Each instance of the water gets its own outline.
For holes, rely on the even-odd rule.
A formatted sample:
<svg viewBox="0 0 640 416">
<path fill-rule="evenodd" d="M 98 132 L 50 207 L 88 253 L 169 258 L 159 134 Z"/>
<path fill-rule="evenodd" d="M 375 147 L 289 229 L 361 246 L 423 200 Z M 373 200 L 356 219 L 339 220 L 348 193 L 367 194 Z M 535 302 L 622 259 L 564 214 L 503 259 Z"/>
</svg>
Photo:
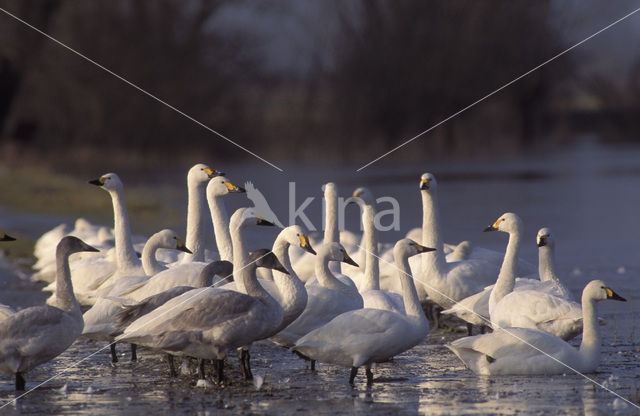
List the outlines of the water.
<svg viewBox="0 0 640 416">
<path fill-rule="evenodd" d="M 603 148 L 588 142 L 575 148 L 555 154 L 496 161 L 450 162 L 426 166 L 383 163 L 355 174 L 355 168 L 335 167 L 324 169 L 285 165 L 285 174 L 257 164 L 213 167 L 226 170 L 231 181 L 253 180 L 283 222 L 287 222 L 289 182 L 295 180 L 297 202 L 309 196 L 317 197 L 304 212 L 317 222 L 321 212 L 320 185 L 330 179 L 337 183 L 341 195 L 347 196 L 358 186 L 367 185 L 376 196 L 394 196 L 401 206 L 401 230 L 380 233 L 381 240 L 392 242 L 420 223 L 421 211 L 418 183 L 420 174 L 428 170 L 438 177 L 441 214 L 446 242 L 468 239 L 488 248 L 505 249 L 506 234 L 480 232 L 506 210 L 516 212 L 523 218 L 526 229 L 522 257 L 536 263 L 535 234 L 540 227 L 549 226 L 555 233 L 558 268 L 576 297 L 589 280 L 600 277 L 629 302 L 600 302 L 600 315 L 608 321 L 602 329 L 603 353 L 598 372 L 588 376 L 624 397 L 638 399 L 640 386 L 640 329 L 638 237 L 640 232 L 637 210 L 640 200 L 640 151 L 636 148 Z M 421 345 L 373 369 L 378 382 L 368 389 L 359 377 L 353 389 L 348 384 L 348 370 L 321 364 L 316 374 L 310 372 L 303 361 L 282 349 L 261 341 L 252 352 L 255 373 L 265 378 L 261 388 L 242 382 L 235 359 L 227 360 L 233 385 L 210 390 L 195 389 L 195 376 L 168 377 L 163 359 L 142 351 L 138 363 L 128 363 L 124 347 L 120 347 L 123 359 L 114 367 L 108 361 L 108 350 L 100 351 L 13 405 L 1 410 L 6 413 L 73 414 L 163 412 L 210 414 L 235 413 L 402 414 L 486 414 L 543 413 L 566 414 L 639 414 L 611 393 L 576 374 L 547 377 L 476 377 L 443 345 L 463 333 L 432 331 Z M 22 307 L 43 302 L 38 286 L 22 280 L 11 265 L 0 266 L 0 302 Z M 59 358 L 27 374 L 29 389 L 103 346 L 81 339 Z M 13 228 L 35 237 L 60 222 L 60 218 L 21 214 L 2 209 L 0 227 L 10 233 Z M 0 401 L 4 403 L 15 397 L 12 378 L 0 377 Z M 347 227 L 354 230 L 359 226 L 357 208 L 347 210 Z M 234 196 L 229 203 L 230 209 L 243 204 L 242 198 Z M 177 209 L 185 210 L 184 203 L 173 201 Z M 181 179 L 175 179 L 176 189 L 184 187 Z M 184 224 L 170 224 L 178 230 L 184 229 Z"/>
</svg>

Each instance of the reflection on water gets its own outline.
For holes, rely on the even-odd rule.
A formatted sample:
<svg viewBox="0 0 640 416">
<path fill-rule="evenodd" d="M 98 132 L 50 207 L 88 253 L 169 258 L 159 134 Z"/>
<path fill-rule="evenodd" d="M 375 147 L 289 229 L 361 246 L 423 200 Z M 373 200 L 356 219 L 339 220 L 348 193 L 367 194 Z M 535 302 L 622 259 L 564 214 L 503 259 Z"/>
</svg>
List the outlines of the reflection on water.
<svg viewBox="0 0 640 416">
<path fill-rule="evenodd" d="M 600 313 L 608 322 L 600 331 L 604 338 L 599 372 L 590 376 L 625 397 L 637 396 L 640 355 L 640 299 L 638 250 L 640 191 L 639 149 L 611 149 L 586 145 L 568 152 L 496 162 L 441 163 L 428 166 L 382 164 L 356 175 L 351 168 L 314 169 L 287 166 L 283 175 L 261 165 L 221 166 L 233 181 L 254 180 L 281 219 L 288 216 L 288 181 L 297 181 L 297 203 L 309 196 L 317 197 L 305 212 L 311 220 L 321 217 L 320 184 L 333 179 L 345 197 L 357 186 L 368 185 L 377 196 L 388 195 L 398 198 L 402 212 L 401 232 L 380 233 L 381 240 L 392 241 L 420 223 L 421 209 L 417 183 L 421 172 L 430 171 L 438 177 L 445 241 L 470 239 L 480 245 L 503 250 L 507 236 L 485 234 L 480 231 L 505 210 L 520 213 L 526 227 L 523 257 L 536 262 L 535 234 L 541 226 L 550 226 L 556 234 L 558 267 L 576 295 L 590 279 L 601 278 L 630 302 L 601 302 Z M 193 377 L 169 378 L 162 358 L 142 352 L 139 363 L 129 363 L 125 358 L 113 368 L 104 350 L 20 401 L 15 407 L 4 409 L 7 413 L 72 414 L 117 413 L 169 413 L 210 414 L 225 413 L 404 414 L 513 414 L 517 413 L 564 414 L 626 414 L 633 413 L 612 395 L 575 374 L 546 377 L 475 377 L 442 344 L 462 334 L 432 332 L 421 345 L 373 369 L 378 383 L 367 389 L 360 378 L 354 389 L 347 384 L 348 369 L 321 365 L 316 375 L 307 370 L 304 363 L 284 349 L 258 342 L 252 355 L 256 373 L 266 378 L 259 391 L 254 385 L 237 382 L 225 388 L 206 391 L 193 388 Z M 43 298 L 32 284 L 26 283 L 10 270 L 2 274 L 0 302 L 24 306 L 43 302 Z M 29 388 L 103 346 L 80 340 L 59 358 L 28 373 Z M 0 229 L 17 227 L 37 236 L 60 221 L 56 219 L 2 212 Z M 12 379 L 3 375 L 0 379 L 0 401 L 4 403 L 14 397 Z M 347 213 L 348 228 L 357 229 L 358 215 L 357 208 Z M 241 377 L 234 359 L 230 359 L 229 376 L 236 381 Z M 238 197 L 228 205 L 230 210 L 241 204 Z M 183 187 L 183 180 L 176 180 L 175 187 Z"/>
</svg>

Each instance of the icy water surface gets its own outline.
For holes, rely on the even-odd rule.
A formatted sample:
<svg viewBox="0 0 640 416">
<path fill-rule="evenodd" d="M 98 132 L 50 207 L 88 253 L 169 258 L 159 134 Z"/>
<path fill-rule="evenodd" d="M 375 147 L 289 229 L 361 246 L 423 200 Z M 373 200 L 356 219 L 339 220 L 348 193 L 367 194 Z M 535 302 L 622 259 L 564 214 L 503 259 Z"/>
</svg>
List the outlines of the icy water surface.
<svg viewBox="0 0 640 416">
<path fill-rule="evenodd" d="M 401 230 L 379 234 L 383 241 L 393 241 L 421 222 L 418 176 L 425 171 L 433 172 L 439 180 L 440 205 L 446 242 L 468 239 L 487 248 L 504 249 L 507 235 L 480 232 L 506 210 L 519 213 L 526 227 L 522 257 L 536 263 L 535 236 L 538 228 L 549 225 L 556 234 L 558 268 L 577 298 L 587 281 L 600 277 L 629 302 L 600 302 L 600 314 L 608 323 L 600 328 L 603 339 L 603 352 L 599 372 L 587 376 L 625 398 L 637 401 L 640 397 L 640 271 L 640 223 L 637 219 L 640 199 L 640 151 L 633 149 L 605 149 L 588 145 L 559 154 L 491 163 L 436 164 L 432 166 L 379 164 L 356 175 L 351 168 L 325 170 L 290 167 L 282 175 L 259 165 L 221 166 L 233 181 L 252 180 L 267 197 L 282 221 L 286 222 L 290 181 L 296 181 L 296 202 L 315 196 L 306 213 L 315 222 L 320 214 L 320 185 L 331 179 L 338 184 L 341 195 L 347 196 L 359 185 L 369 186 L 376 196 L 390 195 L 398 199 L 401 207 Z M 448 330 L 432 331 L 422 344 L 373 370 L 377 382 L 368 389 L 360 376 L 354 388 L 348 386 L 348 369 L 319 364 L 317 373 L 312 373 L 303 361 L 281 348 L 260 341 L 252 350 L 254 372 L 264 383 L 243 383 L 234 356 L 227 360 L 232 385 L 204 390 L 196 387 L 194 374 L 170 379 L 162 358 L 142 349 L 137 363 L 129 363 L 127 347 L 120 346 L 121 362 L 111 366 L 107 349 L 97 352 L 104 345 L 81 340 L 55 360 L 27 374 L 29 389 L 63 370 L 70 369 L 15 403 L 1 409 L 0 414 L 138 414 L 142 413 L 235 414 L 418 414 L 640 414 L 608 391 L 577 374 L 542 377 L 476 377 L 443 344 L 464 334 Z M 44 302 L 38 286 L 16 276 L 15 267 L 5 264 L 0 267 L 0 302 L 22 307 Z M 0 227 L 10 233 L 12 229 L 36 237 L 62 220 L 39 215 L 20 215 L 2 209 Z M 15 398 L 12 377 L 0 376 L 0 405 Z M 357 228 L 357 211 L 347 213 L 348 228 Z M 166 224 L 180 230 L 185 224 Z M 185 204 L 173 201 L 181 210 Z M 184 186 L 178 177 L 176 187 Z"/>
</svg>

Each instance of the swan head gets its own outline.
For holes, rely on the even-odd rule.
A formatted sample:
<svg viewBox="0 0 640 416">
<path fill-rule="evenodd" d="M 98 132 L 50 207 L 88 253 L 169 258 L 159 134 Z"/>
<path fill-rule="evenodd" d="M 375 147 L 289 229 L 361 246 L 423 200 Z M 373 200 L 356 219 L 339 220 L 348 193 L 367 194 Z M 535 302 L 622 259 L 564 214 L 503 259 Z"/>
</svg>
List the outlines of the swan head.
<svg viewBox="0 0 640 416">
<path fill-rule="evenodd" d="M 331 242 L 323 245 L 319 254 L 319 258 L 325 258 L 331 261 L 343 262 L 351 265 L 356 267 L 360 267 L 348 254 L 344 248 L 340 243 L 335 242 Z"/>
<path fill-rule="evenodd" d="M 150 238 L 156 238 L 162 248 L 173 249 L 191 254 L 193 253 L 185 246 L 183 242 L 178 236 L 175 232 L 169 229 L 164 229 L 155 234 Z"/>
<path fill-rule="evenodd" d="M 548 227 L 544 227 L 539 230 L 537 236 L 537 246 L 542 247 L 547 246 L 553 248 L 555 245 L 555 240 L 553 235 Z"/>
<path fill-rule="evenodd" d="M 262 218 L 256 214 L 255 210 L 251 207 L 242 207 L 235 211 L 230 220 L 230 229 L 235 229 L 242 228 L 248 226 L 274 226 L 274 224 Z"/>
<path fill-rule="evenodd" d="M 122 182 L 117 174 L 113 173 L 106 173 L 97 179 L 91 180 L 87 183 L 98 186 L 105 190 L 109 192 L 116 191 L 122 191 L 123 187 Z"/>
<path fill-rule="evenodd" d="M 268 249 L 260 249 L 250 253 L 247 260 L 248 264 L 256 263 L 255 264 L 256 267 L 261 267 L 279 271 L 285 274 L 290 274 L 287 270 L 280 262 L 272 251 Z"/>
<path fill-rule="evenodd" d="M 349 202 L 356 202 L 360 201 L 366 205 L 372 206 L 376 203 L 372 193 L 368 188 L 364 187 L 360 187 L 353 191 L 352 197 L 353 199 Z"/>
<path fill-rule="evenodd" d="M 66 236 L 61 239 L 57 246 L 56 252 L 58 256 L 59 255 L 69 256 L 71 254 L 85 251 L 88 252 L 98 252 L 99 250 L 87 244 L 78 238 L 73 236 Z"/>
<path fill-rule="evenodd" d="M 437 182 L 434 175 L 430 173 L 425 173 L 421 175 L 419 186 L 419 190 L 424 191 L 435 190 L 437 186 Z"/>
<path fill-rule="evenodd" d="M 616 293 L 606 285 L 603 281 L 599 280 L 593 280 L 586 285 L 583 291 L 582 299 L 592 299 L 597 301 L 609 299 L 614 300 L 621 301 L 625 301 L 627 300 Z"/>
<path fill-rule="evenodd" d="M 337 186 L 332 182 L 328 182 L 322 186 L 322 189 L 324 194 L 324 198 L 327 199 L 336 199 L 338 195 L 337 190 Z"/>
<path fill-rule="evenodd" d="M 1 231 L 0 232 L 0 241 L 14 241 L 17 240 L 13 237 L 12 237 Z"/>
<path fill-rule="evenodd" d="M 214 261 L 206 265 L 202 270 L 200 274 L 201 283 L 202 287 L 210 286 L 213 285 L 214 280 L 215 276 L 219 276 L 223 281 L 228 282 L 233 281 L 233 265 L 230 261 L 220 260 L 218 261 Z"/>
<path fill-rule="evenodd" d="M 316 256 L 316 251 L 312 248 L 309 238 L 299 225 L 293 225 L 284 228 L 280 233 L 279 237 L 281 237 L 291 245 L 299 247 Z"/>
<path fill-rule="evenodd" d="M 199 163 L 190 168 L 187 176 L 187 180 L 188 184 L 199 185 L 206 183 L 212 178 L 219 176 L 224 176 L 224 172 L 219 172 L 210 168 L 207 164 Z"/>
<path fill-rule="evenodd" d="M 230 182 L 226 177 L 222 176 L 217 176 L 210 180 L 207 185 L 206 191 L 207 197 L 216 197 L 226 195 L 232 193 L 246 193 L 245 189 Z"/>
<path fill-rule="evenodd" d="M 422 253 L 434 251 L 437 249 L 423 246 L 412 240 L 407 238 L 400 240 L 395 244 L 393 254 L 394 252 L 394 258 L 406 258 Z"/>
<path fill-rule="evenodd" d="M 498 218 L 493 224 L 484 229 L 485 232 L 492 231 L 500 231 L 510 233 L 518 232 L 522 230 L 523 225 L 522 221 L 518 215 L 514 213 L 505 213 Z"/>
</svg>

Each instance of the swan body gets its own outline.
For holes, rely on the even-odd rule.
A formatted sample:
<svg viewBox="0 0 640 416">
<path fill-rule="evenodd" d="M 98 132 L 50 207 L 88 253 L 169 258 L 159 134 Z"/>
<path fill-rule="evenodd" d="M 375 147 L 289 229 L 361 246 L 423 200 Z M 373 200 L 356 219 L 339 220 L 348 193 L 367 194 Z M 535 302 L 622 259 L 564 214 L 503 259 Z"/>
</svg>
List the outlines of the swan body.
<svg viewBox="0 0 640 416">
<path fill-rule="evenodd" d="M 608 299 L 623 301 L 625 300 L 607 287 L 602 281 L 595 280 L 586 285 L 582 295 L 582 307 L 584 324 L 582 341 L 578 350 L 565 341 L 547 332 L 525 328 L 507 328 L 488 334 L 462 338 L 447 345 L 470 370 L 479 375 L 546 375 L 567 373 L 570 368 L 583 373 L 594 372 L 599 364 L 601 343 L 598 331 L 598 324 L 596 314 L 596 303 L 601 300 Z"/>
<path fill-rule="evenodd" d="M 69 256 L 73 253 L 84 251 L 96 251 L 94 247 L 89 246 L 77 238 L 69 236 L 62 239 L 58 245 L 56 255 L 58 263 L 57 287 L 54 305 L 37 306 L 24 309 L 12 315 L 0 323 L 0 372 L 14 374 L 16 378 L 16 390 L 24 390 L 25 382 L 22 373 L 30 370 L 37 366 L 54 358 L 67 349 L 81 333 L 83 328 L 83 321 L 80 307 L 74 295 L 69 266 Z"/>
<path fill-rule="evenodd" d="M 317 281 L 314 285 L 307 283 L 306 287 L 308 298 L 307 304 L 303 312 L 289 325 L 270 339 L 279 345 L 290 347 L 294 345 L 297 340 L 314 329 L 324 325 L 336 316 L 347 311 L 363 307 L 363 301 L 355 286 L 346 285 L 334 275 L 329 268 L 329 261 L 349 262 L 352 266 L 356 264 L 348 255 L 343 247 L 338 243 L 330 243 L 321 246 L 318 251 L 316 263 L 316 275 Z"/>
<path fill-rule="evenodd" d="M 538 329 L 547 331 L 560 338 L 568 340 L 580 333 L 582 312 L 579 304 L 565 298 L 531 288 L 514 291 L 515 281 L 515 261 L 520 244 L 522 229 L 522 222 L 516 214 L 510 213 L 505 213 L 489 227 L 487 231 L 501 231 L 509 233 L 509 241 L 503 265 L 489 297 L 489 316 L 494 327 L 520 327 Z"/>
<path fill-rule="evenodd" d="M 0 322 L 4 320 L 10 316 L 15 313 L 15 310 L 9 306 L 0 303 Z M 0 232 L 0 241 L 15 241 L 15 238 L 12 237 L 1 231 Z"/>
<path fill-rule="evenodd" d="M 309 333 L 297 341 L 293 350 L 313 360 L 352 368 L 350 381 L 352 384 L 358 367 L 365 365 L 367 369 L 367 379 L 369 384 L 373 381 L 370 367 L 372 363 L 385 361 L 394 356 L 411 348 L 421 342 L 428 333 L 429 327 L 421 307 L 417 292 L 410 274 L 408 257 L 429 250 L 408 239 L 398 241 L 394 249 L 399 277 L 402 282 L 406 314 L 385 310 L 367 308 L 350 311 L 337 316 L 333 320 Z"/>
<path fill-rule="evenodd" d="M 550 229 L 545 227 L 540 229 L 537 235 L 537 242 L 539 254 L 539 266 L 538 271 L 539 279 L 523 278 L 516 278 L 513 291 L 532 290 L 563 298 L 569 301 L 573 300 L 571 293 L 559 279 L 556 273 L 554 253 L 555 239 Z M 454 315 L 472 324 L 479 325 L 489 325 L 489 298 L 494 285 L 490 285 L 481 292 L 464 299 L 441 313 Z M 581 331 L 581 327 L 570 319 L 564 322 L 571 327 L 567 332 Z M 581 311 L 578 311 L 577 318 L 581 323 Z M 524 326 L 531 328 L 537 328 L 534 326 Z"/>
</svg>

